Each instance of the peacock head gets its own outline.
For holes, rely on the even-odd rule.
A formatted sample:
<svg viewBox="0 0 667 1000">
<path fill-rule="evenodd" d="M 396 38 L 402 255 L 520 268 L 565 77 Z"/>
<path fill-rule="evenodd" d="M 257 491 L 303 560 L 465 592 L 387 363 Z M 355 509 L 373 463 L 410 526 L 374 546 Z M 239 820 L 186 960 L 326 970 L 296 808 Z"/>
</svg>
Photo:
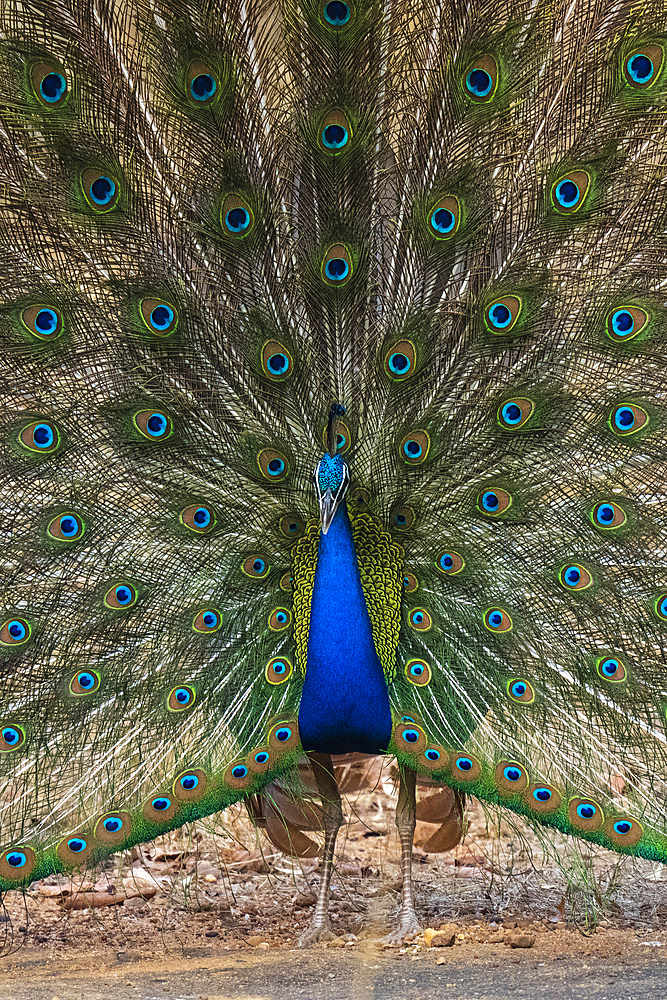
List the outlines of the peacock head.
<svg viewBox="0 0 667 1000">
<path fill-rule="evenodd" d="M 345 414 L 345 408 L 340 404 L 334 404 L 331 409 L 327 431 L 327 442 L 329 449 L 324 455 L 315 469 L 314 478 L 320 511 L 321 529 L 323 534 L 327 533 L 340 504 L 344 500 L 350 481 L 348 466 L 336 449 L 339 419 Z"/>
</svg>

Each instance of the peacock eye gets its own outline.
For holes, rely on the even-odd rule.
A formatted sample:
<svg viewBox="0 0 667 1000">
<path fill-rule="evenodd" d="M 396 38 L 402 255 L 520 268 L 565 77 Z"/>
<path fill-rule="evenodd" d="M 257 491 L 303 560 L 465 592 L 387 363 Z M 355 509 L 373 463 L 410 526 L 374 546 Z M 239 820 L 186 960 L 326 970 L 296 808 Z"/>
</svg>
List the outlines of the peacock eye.
<svg viewBox="0 0 667 1000">
<path fill-rule="evenodd" d="M 274 631 L 280 631 L 288 628 L 291 623 L 291 612 L 285 608 L 276 608 L 271 614 L 269 618 L 269 628 Z"/>
<path fill-rule="evenodd" d="M 141 318 L 150 333 L 156 336 L 163 337 L 169 336 L 177 328 L 178 318 L 175 308 L 170 304 L 162 300 L 153 298 L 141 299 L 139 311 Z"/>
<path fill-rule="evenodd" d="M 460 572 L 465 567 L 465 562 L 462 556 L 458 553 L 452 550 L 448 550 L 440 554 L 436 561 L 436 566 L 440 572 L 448 576 L 453 576 Z"/>
<path fill-rule="evenodd" d="M 61 107 L 64 103 L 68 95 L 68 87 L 67 80 L 62 68 L 45 62 L 37 62 L 31 68 L 30 76 L 33 90 L 41 105 L 49 110 Z"/>
<path fill-rule="evenodd" d="M 390 515 L 391 526 L 401 531 L 410 529 L 414 522 L 414 511 L 409 506 L 400 506 L 393 509 Z"/>
<path fill-rule="evenodd" d="M 303 524 L 299 516 L 294 514 L 287 514 L 280 519 L 279 526 L 279 531 L 285 538 L 292 539 L 299 537 L 303 531 Z"/>
<path fill-rule="evenodd" d="M 526 680 L 522 678 L 514 678 L 509 681 L 507 687 L 509 696 L 513 701 L 525 704 L 531 704 L 535 699 L 535 693 L 531 684 Z"/>
<path fill-rule="evenodd" d="M 425 686 L 430 682 L 432 674 L 431 669 L 428 663 L 421 659 L 413 659 L 406 664 L 405 671 L 405 676 L 409 682 L 417 686 Z"/>
<path fill-rule="evenodd" d="M 283 345 L 276 341 L 267 341 L 262 348 L 262 366 L 264 373 L 273 380 L 277 380 L 284 379 L 292 373 L 293 362 L 290 352 Z"/>
<path fill-rule="evenodd" d="M 657 597 L 654 603 L 654 609 L 656 614 L 660 619 L 667 620 L 667 594 L 663 593 Z"/>
<path fill-rule="evenodd" d="M 221 612 L 214 608 L 206 608 L 198 613 L 194 619 L 192 625 L 193 630 L 201 634 L 207 634 L 215 632 L 221 627 L 223 618 Z"/>
<path fill-rule="evenodd" d="M 610 682 L 617 683 L 624 681 L 627 677 L 627 669 L 620 659 L 616 657 L 604 657 L 597 660 L 597 673 L 605 680 Z"/>
<path fill-rule="evenodd" d="M 486 54 L 479 57 L 469 66 L 464 78 L 465 88 L 468 97 L 477 103 L 485 103 L 492 100 L 497 90 L 499 76 L 497 62 L 492 54 Z"/>
<path fill-rule="evenodd" d="M 147 409 L 136 412 L 132 417 L 134 425 L 144 438 L 151 440 L 163 440 L 172 435 L 173 425 L 170 417 L 161 411 Z"/>
<path fill-rule="evenodd" d="M 597 527 L 605 530 L 610 529 L 616 529 L 626 524 L 627 520 L 627 516 L 625 512 L 619 505 L 612 501 L 602 501 L 595 506 L 592 511 L 590 516 L 593 524 Z"/>
<path fill-rule="evenodd" d="M 250 205 L 237 195 L 230 194 L 224 199 L 221 210 L 222 227 L 226 234 L 235 237 L 241 237 L 247 235 L 252 228 L 254 220 Z"/>
<path fill-rule="evenodd" d="M 20 617 L 6 619 L 0 628 L 0 645 L 5 646 L 18 646 L 27 642 L 31 636 L 32 630 L 30 623 L 24 618 Z"/>
<path fill-rule="evenodd" d="M 579 564 L 568 564 L 561 569 L 559 573 L 559 581 L 563 587 L 569 590 L 580 591 L 586 589 L 592 585 L 593 579 L 591 574 L 586 568 Z"/>
<path fill-rule="evenodd" d="M 419 582 L 416 576 L 412 573 L 409 572 L 405 574 L 403 581 L 403 585 L 406 593 L 411 593 L 417 590 L 419 586 Z"/>
<path fill-rule="evenodd" d="M 205 106 L 212 102 L 218 90 L 218 82 L 206 64 L 198 60 L 194 60 L 189 65 L 186 77 L 186 86 L 189 97 L 199 106 Z"/>
<path fill-rule="evenodd" d="M 507 295 L 493 301 L 484 312 L 484 321 L 487 328 L 493 334 L 506 334 L 512 331 L 518 321 L 522 308 L 522 300 L 516 295 Z"/>
<path fill-rule="evenodd" d="M 128 608 L 134 605 L 138 598 L 138 593 L 135 587 L 127 582 L 112 586 L 106 593 L 104 599 L 104 603 L 106 607 L 114 610 Z"/>
<path fill-rule="evenodd" d="M 650 419 L 647 411 L 635 404 L 626 404 L 616 407 L 612 412 L 609 419 L 609 425 L 612 431 L 618 435 L 625 437 L 633 434 L 647 425 Z"/>
<path fill-rule="evenodd" d="M 607 337 L 618 343 L 626 342 L 632 339 L 645 328 L 649 320 L 649 314 L 645 309 L 634 305 L 614 309 L 607 315 L 606 326 Z"/>
<path fill-rule="evenodd" d="M 453 775 L 457 780 L 465 782 L 471 782 L 477 779 L 481 772 L 481 767 L 478 760 L 471 756 L 462 754 L 457 755 L 453 758 L 451 770 Z"/>
<path fill-rule="evenodd" d="M 484 625 L 491 631 L 499 633 L 503 633 L 511 631 L 513 627 L 513 623 L 509 614 L 502 608 L 495 607 L 487 610 L 484 616 Z"/>
<path fill-rule="evenodd" d="M 516 430 L 525 426 L 534 411 L 534 402 L 528 398 L 520 397 L 516 397 L 508 400 L 501 404 L 498 411 L 498 422 L 501 427 L 506 430 Z"/>
<path fill-rule="evenodd" d="M 580 169 L 575 169 L 557 180 L 552 184 L 551 191 L 552 204 L 559 214 L 575 214 L 583 205 L 591 183 L 591 178 L 587 171 Z"/>
<path fill-rule="evenodd" d="M 264 578 L 270 572 L 270 566 L 267 560 L 262 555 L 251 555 L 242 563 L 242 572 L 247 576 L 254 579 Z"/>
<path fill-rule="evenodd" d="M 639 49 L 634 51 L 625 60 L 623 69 L 626 82 L 635 89 L 646 89 L 656 82 L 660 73 L 664 57 L 663 48 L 657 44 L 648 44 Z"/>
<path fill-rule="evenodd" d="M 353 13 L 350 5 L 342 0 L 329 0 L 323 4 L 322 13 L 324 22 L 330 26 L 337 28 L 342 27 L 350 21 Z"/>
<path fill-rule="evenodd" d="M 189 685 L 183 685 L 172 688 L 167 697 L 167 707 L 170 712 L 180 712 L 193 706 L 196 698 L 196 693 L 194 688 Z"/>
<path fill-rule="evenodd" d="M 570 800 L 568 807 L 568 812 L 569 818 L 573 825 L 579 829 L 591 830 L 596 829 L 602 824 L 604 818 L 600 806 L 596 803 L 590 800 L 576 797 Z"/>
<path fill-rule="evenodd" d="M 482 513 L 492 517 L 498 516 L 507 510 L 512 505 L 512 497 L 505 490 L 498 488 L 493 488 L 480 493 L 477 500 L 477 509 Z"/>
<path fill-rule="evenodd" d="M 60 311 L 51 306 L 40 305 L 26 307 L 21 314 L 21 322 L 30 334 L 40 340 L 56 340 L 62 331 L 62 317 Z"/>
<path fill-rule="evenodd" d="M 33 454 L 50 454 L 56 451 L 61 442 L 60 434 L 55 424 L 46 420 L 33 421 L 22 427 L 18 435 L 18 443 Z"/>
<path fill-rule="evenodd" d="M 536 800 L 541 802 L 545 802 L 549 801 L 552 797 L 552 791 L 545 787 L 537 787 L 533 792 L 533 796 Z"/>
<path fill-rule="evenodd" d="M 99 171 L 94 168 L 86 168 L 81 175 L 82 189 L 87 202 L 94 211 L 102 214 L 110 211 L 117 206 L 120 195 L 120 186 L 118 182 L 113 176 Z"/>
<path fill-rule="evenodd" d="M 459 200 L 454 196 L 447 196 L 439 201 L 432 210 L 429 219 L 430 228 L 433 235 L 438 239 L 445 240 L 454 236 L 458 230 L 461 216 Z"/>
<path fill-rule="evenodd" d="M 6 723 L 0 727 L 0 753 L 13 751 L 19 748 L 25 741 L 26 737 L 25 730 L 20 726 L 14 723 Z"/>
<path fill-rule="evenodd" d="M 322 276 L 326 283 L 332 286 L 338 286 L 346 283 L 352 275 L 352 264 L 350 256 L 345 246 L 341 244 L 336 244 L 327 251 L 322 264 Z"/>
<path fill-rule="evenodd" d="M 337 152 L 345 148 L 351 140 L 351 130 L 345 114 L 340 109 L 334 109 L 327 114 L 320 127 L 320 145 L 326 152 L 333 153 Z"/>
<path fill-rule="evenodd" d="M 414 373 L 416 365 L 416 349 L 413 343 L 407 340 L 403 340 L 394 344 L 385 357 L 385 371 L 393 381 L 400 381 L 408 377 Z"/>
<path fill-rule="evenodd" d="M 194 532 L 201 534 L 211 531 L 216 523 L 216 519 L 213 510 L 206 505 L 192 504 L 184 509 L 180 515 L 180 523 Z"/>
<path fill-rule="evenodd" d="M 408 619 L 410 626 L 418 631 L 428 631 L 432 626 L 432 617 L 424 608 L 417 608 L 409 612 Z"/>
<path fill-rule="evenodd" d="M 257 462 L 260 470 L 265 479 L 275 482 L 281 481 L 287 477 L 289 473 L 289 464 L 286 456 L 277 450 L 270 448 L 266 448 L 261 450 L 257 456 Z"/>
<path fill-rule="evenodd" d="M 75 696 L 81 696 L 89 694 L 96 690 L 100 686 L 101 680 L 100 676 L 96 671 L 90 670 L 85 670 L 77 672 L 71 680 L 69 686 L 70 693 Z"/>
<path fill-rule="evenodd" d="M 426 431 L 420 429 L 411 431 L 402 438 L 399 447 L 399 452 L 404 462 L 409 465 L 416 465 L 424 462 L 428 454 L 430 447 L 430 437 Z"/>
<path fill-rule="evenodd" d="M 62 542 L 73 542 L 78 540 L 83 536 L 85 529 L 85 525 L 82 519 L 77 515 L 71 512 L 59 514 L 52 518 L 47 526 L 47 532 L 50 537 Z"/>
<path fill-rule="evenodd" d="M 265 677 L 269 684 L 276 685 L 281 684 L 288 680 L 292 673 L 292 665 L 290 661 L 282 657 L 277 657 L 270 660 L 265 669 Z"/>
<path fill-rule="evenodd" d="M 105 814 L 99 818 L 95 825 L 94 832 L 95 839 L 106 844 L 118 844 L 127 838 L 131 832 L 132 828 L 132 824 L 130 814 L 124 811 L 110 812 Z"/>
</svg>

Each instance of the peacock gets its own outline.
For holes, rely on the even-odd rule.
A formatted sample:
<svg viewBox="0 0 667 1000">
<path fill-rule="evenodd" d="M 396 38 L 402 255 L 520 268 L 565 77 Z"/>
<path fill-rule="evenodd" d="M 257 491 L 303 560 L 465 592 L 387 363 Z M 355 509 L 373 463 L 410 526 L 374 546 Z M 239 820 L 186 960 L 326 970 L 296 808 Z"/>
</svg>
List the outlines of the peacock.
<svg viewBox="0 0 667 1000">
<path fill-rule="evenodd" d="M 0 891 L 19 889 L 50 874 L 89 869 L 116 853 L 241 801 L 261 820 L 286 798 L 308 810 L 304 765 L 320 798 L 324 839 L 319 896 L 305 945 L 327 934 L 327 896 L 342 809 L 333 765 L 348 754 L 393 756 L 401 774 L 396 820 L 402 851 L 403 889 L 394 942 L 418 931 L 410 873 L 418 781 L 448 788 L 455 844 L 464 796 L 471 795 L 533 824 L 636 857 L 667 863 L 667 307 L 667 112 L 667 4 L 659 0 L 95 0 L 4 0 L 0 6 L 0 302 L 2 590 L 0 604 Z"/>
</svg>

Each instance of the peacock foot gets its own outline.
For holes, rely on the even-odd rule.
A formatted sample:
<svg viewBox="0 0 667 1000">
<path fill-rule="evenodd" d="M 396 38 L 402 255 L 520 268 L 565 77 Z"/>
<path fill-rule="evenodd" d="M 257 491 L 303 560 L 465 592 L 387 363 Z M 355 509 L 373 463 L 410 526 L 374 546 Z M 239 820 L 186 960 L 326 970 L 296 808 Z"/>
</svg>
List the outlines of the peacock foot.
<svg viewBox="0 0 667 1000">
<path fill-rule="evenodd" d="M 413 910 L 406 913 L 400 913 L 398 925 L 394 930 L 381 939 L 380 943 L 384 945 L 391 946 L 402 945 L 405 941 L 415 937 L 423 931 Z"/>
<path fill-rule="evenodd" d="M 321 921 L 313 921 L 309 928 L 305 930 L 298 940 L 298 948 L 304 948 L 319 941 L 328 941 L 333 939 L 335 935 L 332 931 L 328 917 Z"/>
</svg>

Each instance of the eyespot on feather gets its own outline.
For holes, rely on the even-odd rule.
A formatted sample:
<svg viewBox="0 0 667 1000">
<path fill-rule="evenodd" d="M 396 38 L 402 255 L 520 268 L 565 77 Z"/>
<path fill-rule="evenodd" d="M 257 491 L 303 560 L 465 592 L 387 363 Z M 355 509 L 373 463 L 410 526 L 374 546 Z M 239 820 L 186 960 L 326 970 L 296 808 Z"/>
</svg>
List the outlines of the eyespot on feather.
<svg viewBox="0 0 667 1000">
<path fill-rule="evenodd" d="M 291 354 L 287 348 L 279 342 L 274 340 L 270 340 L 263 345 L 261 355 L 263 373 L 273 381 L 280 381 L 291 375 L 293 370 L 293 359 Z"/>
<path fill-rule="evenodd" d="M 267 576 L 271 568 L 267 560 L 261 555 L 251 555 L 245 559 L 242 565 L 242 573 L 252 579 L 262 579 Z"/>
<path fill-rule="evenodd" d="M 339 30 L 350 24 L 354 17 L 355 11 L 354 5 L 348 0 L 324 0 L 320 8 L 320 18 L 323 25 L 328 28 Z"/>
<path fill-rule="evenodd" d="M 269 684 L 274 685 L 279 685 L 284 683 L 290 678 L 293 669 L 290 661 L 284 657 L 273 657 L 267 664 L 265 671 L 265 677 Z"/>
<path fill-rule="evenodd" d="M 344 420 L 339 420 L 338 423 L 336 446 L 337 453 L 344 454 L 348 452 L 352 444 L 351 433 L 348 425 Z M 325 426 L 322 433 L 321 439 L 325 450 L 328 449 L 327 432 L 327 427 Z"/>
<path fill-rule="evenodd" d="M 8 881 L 23 881 L 29 878 L 35 868 L 36 862 L 35 852 L 28 846 L 23 845 L 11 848 L 0 854 L 0 877 Z"/>
<path fill-rule="evenodd" d="M 574 169 L 558 178 L 551 186 L 551 203 L 556 212 L 562 215 L 572 215 L 579 211 L 585 202 L 591 183 L 591 175 L 585 169 Z"/>
<path fill-rule="evenodd" d="M 442 241 L 450 239 L 455 236 L 459 228 L 461 217 L 461 209 L 459 200 L 453 194 L 439 200 L 429 213 L 429 227 L 432 235 L 438 240 Z"/>
<path fill-rule="evenodd" d="M 85 168 L 81 174 L 81 185 L 84 197 L 90 208 L 97 214 L 105 214 L 114 210 L 118 205 L 120 194 L 120 183 L 111 173 L 95 168 Z"/>
<path fill-rule="evenodd" d="M 493 99 L 497 91 L 499 79 L 499 73 L 497 61 L 492 54 L 487 53 L 477 57 L 468 67 L 464 75 L 464 91 L 467 97 L 476 103 L 487 103 Z"/>
<path fill-rule="evenodd" d="M 667 593 L 662 593 L 653 601 L 653 606 L 656 616 L 663 621 L 667 620 Z"/>
<path fill-rule="evenodd" d="M 511 631 L 513 627 L 512 619 L 508 612 L 499 607 L 492 607 L 487 610 L 484 615 L 484 625 L 490 631 L 497 633 L 505 633 Z"/>
<path fill-rule="evenodd" d="M 643 828 L 639 822 L 635 819 L 624 815 L 618 816 L 608 816 L 605 820 L 603 826 L 604 833 L 612 842 L 615 846 L 623 848 L 631 848 L 637 845 L 641 839 L 644 833 Z"/>
<path fill-rule="evenodd" d="M 28 642 L 32 633 L 32 627 L 30 623 L 26 618 L 18 616 L 7 618 L 0 627 L 0 646 L 9 647 L 14 647 L 22 645 Z"/>
<path fill-rule="evenodd" d="M 416 429 L 409 432 L 401 439 L 399 447 L 399 454 L 405 464 L 412 465 L 418 465 L 423 463 L 426 459 L 428 455 L 430 447 L 430 437 L 426 431 L 420 429 Z"/>
<path fill-rule="evenodd" d="M 171 418 L 162 411 L 149 409 L 145 409 L 137 412 L 132 415 L 132 420 L 135 427 L 144 438 L 151 441 L 164 441 L 172 435 L 173 431 L 173 424 Z"/>
<path fill-rule="evenodd" d="M 21 312 L 21 323 L 32 336 L 42 341 L 54 341 L 59 337 L 63 329 L 62 312 L 51 304 L 30 305 Z"/>
<path fill-rule="evenodd" d="M 602 656 L 597 659 L 596 666 L 597 673 L 603 680 L 613 683 L 620 683 L 626 680 L 628 675 L 627 668 L 619 657 L 613 656 Z"/>
<path fill-rule="evenodd" d="M 249 752 L 246 758 L 246 763 L 249 769 L 254 772 L 260 774 L 265 773 L 273 764 L 276 758 L 276 753 L 268 746 L 260 746 L 255 748 Z"/>
<path fill-rule="evenodd" d="M 299 744 L 298 723 L 296 719 L 287 719 L 274 724 L 270 729 L 268 735 L 268 743 L 271 751 L 282 753 L 290 751 L 296 748 Z"/>
<path fill-rule="evenodd" d="M 406 572 L 403 581 L 404 593 L 413 593 L 418 589 L 419 583 L 417 578 L 412 572 Z"/>
<path fill-rule="evenodd" d="M 206 107 L 211 105 L 219 95 L 219 81 L 206 63 L 196 59 L 189 64 L 186 75 L 186 94 L 191 103 L 197 107 Z"/>
<path fill-rule="evenodd" d="M 482 491 L 478 496 L 477 501 L 477 508 L 479 512 L 489 517 L 495 517 L 500 515 L 509 509 L 512 504 L 512 498 L 510 494 L 502 488 L 494 487 Z"/>
<path fill-rule="evenodd" d="M 465 562 L 463 556 L 452 550 L 446 550 L 439 555 L 436 560 L 436 567 L 441 574 L 445 576 L 454 576 L 460 572 L 465 566 Z"/>
<path fill-rule="evenodd" d="M 626 83 L 634 89 L 641 90 L 648 89 L 658 80 L 664 59 L 664 50 L 658 43 L 648 43 L 632 51 L 623 61 L 623 73 Z"/>
<path fill-rule="evenodd" d="M 390 515 L 390 526 L 400 531 L 409 530 L 413 525 L 415 518 L 414 512 L 412 508 L 408 506 L 399 506 L 392 508 Z"/>
<path fill-rule="evenodd" d="M 645 309 L 636 305 L 621 305 L 613 309 L 608 313 L 606 321 L 606 334 L 615 343 L 627 343 L 644 330 L 650 320 L 650 313 Z"/>
<path fill-rule="evenodd" d="M 450 760 L 449 755 L 443 747 L 435 744 L 431 744 L 425 750 L 420 760 L 421 764 L 430 770 L 443 770 L 447 768 Z"/>
<path fill-rule="evenodd" d="M 291 572 L 289 570 L 281 576 L 279 584 L 280 589 L 286 592 L 292 591 L 293 587 L 293 580 Z"/>
<path fill-rule="evenodd" d="M 407 662 L 404 672 L 409 683 L 419 687 L 428 685 L 431 679 L 432 674 L 430 666 L 424 659 L 412 659 Z"/>
<path fill-rule="evenodd" d="M 69 691 L 72 696 L 82 696 L 90 694 L 99 688 L 101 681 L 100 675 L 96 670 L 90 669 L 85 669 L 77 672 L 71 679 L 69 685 Z"/>
<path fill-rule="evenodd" d="M 288 514 L 280 519 L 278 527 L 280 532 L 285 538 L 295 540 L 303 535 L 304 528 L 304 524 L 299 515 L 293 514 Z"/>
<path fill-rule="evenodd" d="M 184 684 L 172 688 L 168 695 L 166 700 L 167 708 L 170 712 L 176 713 L 184 711 L 193 707 L 196 699 L 196 689 L 190 685 Z"/>
<path fill-rule="evenodd" d="M 93 850 L 93 843 L 90 837 L 86 834 L 75 834 L 67 837 L 60 841 L 57 847 L 56 852 L 59 859 L 67 866 L 79 866 L 89 858 Z"/>
<path fill-rule="evenodd" d="M 627 521 L 627 516 L 625 512 L 616 502 L 609 500 L 604 500 L 595 505 L 590 514 L 590 519 L 594 526 L 600 530 L 615 530 L 625 525 Z"/>
<path fill-rule="evenodd" d="M 589 588 L 593 582 L 593 578 L 590 572 L 583 565 L 576 563 L 568 563 L 559 570 L 558 579 L 564 589 L 572 591 L 581 591 Z"/>
<path fill-rule="evenodd" d="M 604 819 L 604 814 L 599 804 L 590 799 L 577 797 L 573 797 L 568 804 L 568 816 L 571 823 L 575 828 L 582 831 L 591 832 L 597 830 L 603 825 Z"/>
<path fill-rule="evenodd" d="M 629 437 L 649 424 L 650 420 L 648 412 L 640 406 L 630 403 L 627 403 L 614 407 L 607 422 L 609 427 L 614 434 L 620 437 Z"/>
<path fill-rule="evenodd" d="M 82 519 L 76 514 L 70 511 L 66 511 L 58 514 L 50 520 L 47 526 L 47 533 L 50 538 L 60 542 L 70 543 L 80 540 L 83 536 L 85 532 L 85 525 Z"/>
<path fill-rule="evenodd" d="M 385 373 L 394 381 L 402 381 L 411 376 L 415 373 L 417 360 L 417 351 L 413 342 L 408 340 L 400 340 L 395 343 L 385 355 L 384 364 Z"/>
<path fill-rule="evenodd" d="M 192 768 L 182 772 L 175 778 L 172 788 L 174 796 L 181 801 L 197 801 L 204 797 L 206 793 L 208 782 L 207 776 L 205 772 L 198 768 Z"/>
<path fill-rule="evenodd" d="M 180 523 L 192 531 L 198 534 L 203 534 L 209 532 L 215 527 L 217 519 L 213 510 L 210 506 L 204 503 L 200 504 L 195 503 L 188 506 L 179 515 Z"/>
<path fill-rule="evenodd" d="M 223 619 L 222 613 L 217 608 L 205 608 L 198 613 L 193 620 L 192 627 L 195 632 L 202 634 L 210 634 L 218 631 L 222 625 Z"/>
<path fill-rule="evenodd" d="M 39 103 L 44 110 L 53 110 L 62 108 L 69 96 L 69 89 L 67 77 L 62 66 L 55 62 L 41 60 L 33 63 L 30 69 L 30 80 L 33 92 Z"/>
<path fill-rule="evenodd" d="M 344 112 L 340 109 L 334 108 L 329 111 L 321 122 L 318 134 L 319 147 L 327 154 L 334 155 L 349 147 L 352 137 L 352 129 Z"/>
<path fill-rule="evenodd" d="M 178 811 L 179 804 L 175 798 L 171 793 L 163 794 L 153 794 L 144 804 L 142 810 L 144 818 L 150 822 L 159 824 L 166 823 L 172 820 Z"/>
<path fill-rule="evenodd" d="M 56 425 L 48 419 L 34 420 L 22 427 L 18 435 L 18 441 L 20 445 L 31 453 L 43 455 L 51 454 L 57 450 L 61 442 L 60 434 Z"/>
<path fill-rule="evenodd" d="M 119 844 L 126 840 L 132 832 L 132 823 L 130 814 L 126 811 L 108 811 L 96 821 L 94 828 L 94 839 L 100 843 L 111 846 Z"/>
<path fill-rule="evenodd" d="M 522 308 L 522 299 L 515 295 L 506 295 L 494 300 L 484 311 L 484 322 L 487 330 L 495 335 L 505 335 L 511 332 L 515 326 L 521 314 Z"/>
<path fill-rule="evenodd" d="M 156 298 L 145 298 L 139 304 L 139 315 L 150 334 L 159 337 L 167 337 L 175 331 L 178 325 L 178 314 L 176 308 L 170 303 L 164 300 Z"/>
<path fill-rule="evenodd" d="M 270 615 L 268 620 L 269 628 L 273 631 L 281 631 L 288 628 L 291 624 L 292 615 L 290 610 L 286 608 L 281 607 L 275 609 Z"/>
<path fill-rule="evenodd" d="M 541 782 L 535 782 L 529 784 L 524 793 L 523 798 L 529 808 L 536 812 L 543 814 L 551 813 L 556 811 L 560 808 L 562 801 L 561 793 L 553 786 L 547 783 Z"/>
<path fill-rule="evenodd" d="M 408 621 L 411 627 L 418 631 L 427 631 L 431 629 L 433 623 L 431 615 L 423 608 L 414 608 L 408 614 Z"/>
<path fill-rule="evenodd" d="M 471 782 L 477 779 L 481 773 L 481 765 L 473 756 L 466 753 L 450 753 L 450 765 L 449 770 L 452 777 L 461 782 Z"/>
<path fill-rule="evenodd" d="M 12 752 L 18 749 L 25 743 L 26 737 L 25 729 L 17 723 L 10 721 L 0 724 L 0 753 L 7 753 Z"/>
<path fill-rule="evenodd" d="M 500 427 L 504 430 L 511 431 L 515 431 L 525 427 L 535 410 L 535 405 L 533 401 L 527 397 L 511 397 L 500 404 L 497 414 L 497 420 Z"/>
<path fill-rule="evenodd" d="M 131 584 L 124 582 L 119 584 L 115 584 L 109 588 L 104 597 L 104 602 L 105 607 L 114 610 L 128 609 L 137 603 L 138 593 L 135 587 Z"/>
<path fill-rule="evenodd" d="M 496 765 L 494 777 L 497 789 L 503 794 L 523 793 L 527 788 L 529 781 L 528 772 L 524 766 L 510 760 L 502 760 Z"/>
<path fill-rule="evenodd" d="M 234 239 L 244 238 L 252 231 L 254 224 L 254 217 L 249 204 L 238 195 L 229 193 L 223 200 L 220 216 L 222 230 L 225 235 Z"/>
<path fill-rule="evenodd" d="M 511 678 L 507 683 L 507 692 L 511 700 L 516 703 L 527 705 L 532 704 L 535 700 L 535 692 L 531 684 L 525 678 Z"/>
<path fill-rule="evenodd" d="M 324 257 L 321 268 L 321 276 L 325 283 L 332 287 L 340 287 L 346 284 L 352 276 L 353 270 L 351 257 L 346 247 L 342 244 L 335 244 L 329 248 Z"/>
<path fill-rule="evenodd" d="M 422 754 L 425 750 L 428 744 L 427 736 L 423 729 L 417 724 L 413 722 L 402 722 L 394 728 L 394 736 L 395 742 L 399 750 L 413 754 Z"/>
<path fill-rule="evenodd" d="M 261 450 L 257 456 L 257 461 L 260 471 L 265 479 L 270 482 L 279 482 L 287 478 L 289 474 L 289 463 L 287 457 L 276 449 L 266 448 Z"/>
</svg>

